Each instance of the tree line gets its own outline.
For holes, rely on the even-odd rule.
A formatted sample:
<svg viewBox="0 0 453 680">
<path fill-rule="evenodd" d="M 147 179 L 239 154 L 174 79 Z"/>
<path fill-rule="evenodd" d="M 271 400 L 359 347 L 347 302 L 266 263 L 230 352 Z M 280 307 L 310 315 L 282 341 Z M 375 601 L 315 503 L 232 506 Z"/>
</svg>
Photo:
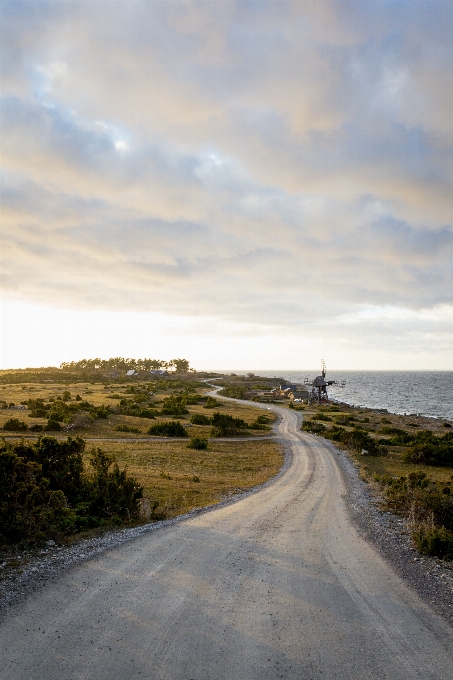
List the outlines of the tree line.
<svg viewBox="0 0 453 680">
<path fill-rule="evenodd" d="M 97 358 L 93 359 L 83 359 L 79 361 L 63 362 L 59 365 L 61 370 L 114 370 L 122 371 L 135 370 L 139 371 L 162 370 L 173 369 L 178 373 L 187 373 L 190 369 L 189 361 L 179 358 L 168 361 L 147 358 L 139 359 L 117 357 L 106 359 Z"/>
</svg>

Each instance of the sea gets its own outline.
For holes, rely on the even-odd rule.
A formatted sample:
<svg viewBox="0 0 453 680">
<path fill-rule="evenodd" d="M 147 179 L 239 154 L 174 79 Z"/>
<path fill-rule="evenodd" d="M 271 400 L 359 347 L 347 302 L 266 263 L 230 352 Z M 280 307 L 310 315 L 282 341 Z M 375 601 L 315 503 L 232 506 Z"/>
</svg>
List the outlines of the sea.
<svg viewBox="0 0 453 680">
<path fill-rule="evenodd" d="M 453 371 L 327 371 L 326 380 L 334 380 L 345 386 L 332 386 L 328 388 L 329 397 L 354 406 L 383 409 L 396 414 L 418 414 L 429 417 L 453 420 Z M 295 383 L 300 383 L 307 379 L 312 380 L 320 371 L 279 370 L 271 371 L 255 371 L 256 376 L 271 377 L 280 377 Z M 249 371 L 225 371 L 225 373 L 233 372 L 243 376 Z"/>
</svg>

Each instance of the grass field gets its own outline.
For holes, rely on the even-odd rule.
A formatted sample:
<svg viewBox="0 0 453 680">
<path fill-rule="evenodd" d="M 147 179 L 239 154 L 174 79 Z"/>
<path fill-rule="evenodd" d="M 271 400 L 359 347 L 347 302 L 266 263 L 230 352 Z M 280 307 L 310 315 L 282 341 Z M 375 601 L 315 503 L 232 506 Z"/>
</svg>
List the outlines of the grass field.
<svg viewBox="0 0 453 680">
<path fill-rule="evenodd" d="M 183 441 L 149 442 L 103 442 L 99 446 L 105 451 L 114 455 L 121 468 L 127 466 L 128 472 L 137 478 L 144 487 L 144 494 L 151 502 L 158 501 L 157 514 L 162 513 L 168 518 L 188 511 L 193 508 L 217 503 L 230 495 L 253 487 L 264 482 L 276 474 L 282 465 L 283 457 L 281 447 L 273 440 L 253 441 L 218 441 L 210 440 L 208 450 L 199 450 L 189 449 Z"/>
<path fill-rule="evenodd" d="M 219 441 L 210 437 L 211 425 L 190 425 L 190 417 L 197 412 L 209 417 L 216 411 L 253 423 L 264 411 L 255 406 L 220 401 L 214 408 L 205 408 L 205 402 L 187 406 L 189 413 L 177 418 L 187 429 L 188 435 L 209 438 L 208 450 L 188 449 L 186 440 L 163 441 L 156 438 L 150 441 L 147 431 L 150 426 L 160 422 L 174 421 L 173 417 L 159 415 L 152 419 L 112 413 L 105 419 L 96 419 L 87 427 L 58 432 L 44 432 L 46 436 L 65 438 L 69 436 L 81 436 L 87 443 L 86 465 L 89 466 L 89 451 L 94 445 L 113 455 L 121 468 L 127 467 L 129 474 L 134 476 L 144 488 L 144 494 L 152 509 L 157 501 L 154 516 L 172 517 L 194 508 L 217 503 L 230 495 L 260 484 L 275 475 L 281 467 L 283 456 L 280 445 L 270 439 L 243 441 Z M 105 405 L 117 410 L 121 398 L 132 399 L 135 393 L 131 389 L 146 391 L 144 383 L 103 383 L 35 383 L 0 385 L 0 400 L 10 404 L 18 405 L 31 399 L 43 399 L 47 404 L 63 399 L 66 391 L 70 392 L 70 404 L 77 396 L 95 406 Z M 181 385 L 172 387 L 171 380 L 149 387 L 148 407 L 160 410 L 164 398 L 181 392 Z M 0 428 L 9 418 L 16 418 L 30 425 L 34 423 L 47 424 L 46 418 L 30 418 L 27 410 L 1 408 L 0 413 Z M 270 435 L 270 430 L 244 430 L 244 438 Z M 139 433 L 123 433 L 115 429 L 120 424 L 139 429 Z M 20 440 L 22 433 L 5 432 L 1 435 L 7 439 Z M 198 394 L 205 395 L 211 388 L 201 384 L 197 389 Z M 265 410 L 270 426 L 275 419 L 275 414 Z M 24 436 L 38 438 L 38 434 L 27 432 Z M 99 442 L 89 442 L 94 439 L 103 439 Z"/>
<path fill-rule="evenodd" d="M 111 396 L 117 395 L 121 398 L 129 398 L 133 396 L 129 391 L 131 384 L 81 383 L 61 384 L 56 383 L 40 384 L 4 385 L 0 387 L 0 400 L 17 405 L 30 399 L 42 399 L 46 402 L 55 401 L 62 398 L 65 391 L 69 391 L 73 402 L 77 395 L 96 406 L 106 405 L 116 410 L 120 400 Z M 82 436 L 86 438 L 119 438 L 125 439 L 148 438 L 147 431 L 152 424 L 173 420 L 172 416 L 158 416 L 154 419 L 140 418 L 130 415 L 112 414 L 106 419 L 97 419 L 86 427 L 71 430 L 71 434 Z M 256 407 L 229 402 L 219 401 L 219 406 L 207 410 L 202 403 L 195 405 L 188 405 L 188 414 L 178 418 L 183 426 L 188 428 L 188 435 L 205 437 L 209 436 L 211 426 L 190 425 L 190 416 L 197 413 L 209 416 L 218 411 L 244 420 L 251 424 L 261 412 Z M 48 421 L 44 418 L 30 418 L 27 410 L 8 409 L 0 409 L 0 429 L 9 418 L 16 418 L 30 425 L 34 423 L 45 425 Z M 149 407 L 159 410 L 162 400 L 179 391 L 168 388 L 163 390 L 156 389 L 150 398 Z M 116 431 L 115 428 L 122 425 L 137 428 L 140 433 L 124 433 Z M 269 434 L 265 431 L 244 431 L 244 436 L 258 436 Z M 269 425 L 273 422 L 276 416 L 268 410 Z M 200 395 L 206 393 L 210 388 L 201 387 L 197 390 Z M 18 436 L 5 432 L 4 437 Z"/>
</svg>

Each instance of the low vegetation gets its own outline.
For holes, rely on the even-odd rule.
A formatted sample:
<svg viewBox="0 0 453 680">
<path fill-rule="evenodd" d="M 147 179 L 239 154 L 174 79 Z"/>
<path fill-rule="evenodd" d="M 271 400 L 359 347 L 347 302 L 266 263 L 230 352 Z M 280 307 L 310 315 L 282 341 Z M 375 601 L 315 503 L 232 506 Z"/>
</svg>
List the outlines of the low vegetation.
<svg viewBox="0 0 453 680">
<path fill-rule="evenodd" d="M 379 482 L 383 490 L 389 508 L 408 517 L 413 539 L 420 552 L 453 561 L 453 492 L 452 488 L 453 474 L 450 480 L 444 482 L 432 481 L 425 472 L 415 471 L 403 476 L 393 477 L 375 476 L 375 481 Z"/>
<path fill-rule="evenodd" d="M 453 561 L 453 436 L 450 423 L 413 416 L 382 415 L 375 411 L 359 409 L 343 405 L 312 407 L 302 425 L 304 431 L 323 436 L 351 452 L 360 468 L 364 478 L 371 483 L 382 497 L 385 508 L 406 518 L 416 547 L 420 552 Z"/>
<path fill-rule="evenodd" d="M 31 543 L 49 538 L 56 539 L 93 527 L 131 522 L 139 517 L 139 503 L 143 490 L 139 483 L 124 470 L 120 469 L 114 458 L 98 448 L 92 449 L 89 455 L 89 467 L 84 466 L 85 442 L 79 438 L 60 441 L 50 437 L 43 437 L 32 443 L 15 443 L 3 442 L 0 451 L 0 544 L 24 542 Z"/>
<path fill-rule="evenodd" d="M 153 425 L 148 429 L 148 434 L 155 436 L 174 437 L 187 437 L 187 431 L 179 421 L 171 421 L 169 422 L 165 422 Z"/>
<path fill-rule="evenodd" d="M 282 461 L 280 446 L 272 441 L 218 441 L 219 437 L 262 435 L 275 418 L 272 413 L 264 415 L 251 406 L 224 402 L 206 395 L 207 386 L 180 364 L 178 374 L 152 377 L 140 374 L 131 377 L 106 375 L 114 367 L 86 361 L 48 369 L 0 372 L 0 426 L 3 436 L 0 454 L 0 546 L 39 543 L 50 539 L 61 541 L 97 528 L 172 517 L 193 508 L 217 502 L 225 497 L 263 482 L 278 471 Z M 103 440 L 99 448 L 90 448 L 89 437 Z M 136 364 L 135 369 L 147 368 Z"/>
</svg>

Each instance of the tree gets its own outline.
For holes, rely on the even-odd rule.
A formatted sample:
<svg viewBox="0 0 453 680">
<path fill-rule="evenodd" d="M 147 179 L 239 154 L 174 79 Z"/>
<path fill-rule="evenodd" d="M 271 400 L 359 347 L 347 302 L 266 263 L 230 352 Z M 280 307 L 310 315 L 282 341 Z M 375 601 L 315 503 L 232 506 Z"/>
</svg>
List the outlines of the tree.
<svg viewBox="0 0 453 680">
<path fill-rule="evenodd" d="M 176 373 L 187 373 L 189 370 L 189 363 L 186 359 L 182 359 L 178 358 L 179 359 L 174 359 L 169 362 L 169 364 L 173 366 L 175 369 Z"/>
</svg>

